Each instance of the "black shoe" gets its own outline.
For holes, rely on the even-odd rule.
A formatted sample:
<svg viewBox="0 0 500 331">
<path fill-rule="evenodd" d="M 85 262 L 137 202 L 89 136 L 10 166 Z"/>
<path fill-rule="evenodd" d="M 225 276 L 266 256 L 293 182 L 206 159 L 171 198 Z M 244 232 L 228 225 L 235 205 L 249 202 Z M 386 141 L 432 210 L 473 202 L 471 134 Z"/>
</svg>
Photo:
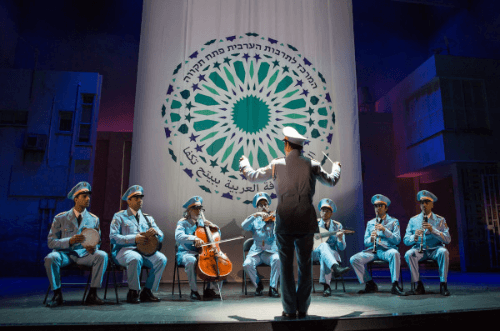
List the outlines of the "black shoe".
<svg viewBox="0 0 500 331">
<path fill-rule="evenodd" d="M 136 304 L 140 303 L 138 291 L 136 290 L 130 290 L 130 288 L 127 294 L 127 302 L 129 303 Z"/>
<path fill-rule="evenodd" d="M 447 283 L 445 282 L 441 282 L 440 285 L 440 294 L 444 296 L 449 296 L 450 294 L 450 293 L 447 288 Z"/>
<path fill-rule="evenodd" d="M 415 284 L 415 289 L 407 293 L 407 294 L 412 295 L 420 295 L 425 294 L 424 282 L 423 284 L 422 281 L 419 280 L 417 283 L 413 283 Z"/>
<path fill-rule="evenodd" d="M 298 317 L 299 319 L 306 318 L 307 316 L 307 312 L 298 312 Z"/>
<path fill-rule="evenodd" d="M 402 291 L 402 290 L 399 286 L 397 281 L 396 281 L 392 283 L 391 294 L 394 294 L 402 296 L 406 296 L 406 293 Z"/>
<path fill-rule="evenodd" d="M 323 297 L 327 297 L 331 296 L 331 289 L 329 285 L 325 284 L 324 283 L 324 288 Z"/>
<path fill-rule="evenodd" d="M 95 292 L 91 292 L 93 293 L 89 293 L 85 301 L 85 304 L 90 305 L 101 305 L 105 304 L 105 302 L 99 298 Z"/>
<path fill-rule="evenodd" d="M 205 289 L 203 293 L 203 298 L 206 299 L 212 299 L 216 297 L 217 296 L 214 290 L 212 289 Z"/>
<path fill-rule="evenodd" d="M 341 267 L 337 264 L 334 264 L 332 267 L 332 271 L 334 275 L 335 278 L 339 278 L 340 277 L 344 274 L 348 272 L 351 268 L 349 267 Z"/>
<path fill-rule="evenodd" d="M 61 289 L 54 291 L 54 295 L 51 301 L 46 304 L 47 307 L 51 307 L 51 308 L 59 306 L 63 304 L 63 299 Z"/>
<path fill-rule="evenodd" d="M 378 286 L 371 280 L 365 284 L 365 289 L 358 292 L 359 294 L 374 293 L 378 291 Z"/>
<path fill-rule="evenodd" d="M 295 313 L 285 313 L 283 310 L 282 315 L 283 317 L 293 319 L 291 318 L 295 318 L 297 317 L 297 313 L 293 312 Z"/>
<path fill-rule="evenodd" d="M 143 302 L 159 302 L 162 300 L 155 296 L 154 296 L 151 290 L 151 289 L 145 287 L 141 290 L 140 295 L 140 301 Z"/>
<path fill-rule="evenodd" d="M 421 295 L 425 294 L 425 289 L 423 283 L 420 281 L 416 282 L 418 283 L 414 283 L 415 289 L 412 290 L 406 293 L 408 295 Z"/>
<path fill-rule="evenodd" d="M 255 296 L 262 296 L 263 294 L 263 289 L 264 289 L 263 285 L 261 281 L 259 281 L 257 285 L 256 291 L 255 292 Z"/>
<path fill-rule="evenodd" d="M 192 291 L 191 289 L 190 299 L 193 300 L 201 300 L 201 297 L 197 291 Z"/>
<path fill-rule="evenodd" d="M 279 298 L 280 296 L 277 290 L 278 289 L 276 289 L 272 287 L 270 287 L 269 290 L 269 296 L 275 298 Z"/>
</svg>

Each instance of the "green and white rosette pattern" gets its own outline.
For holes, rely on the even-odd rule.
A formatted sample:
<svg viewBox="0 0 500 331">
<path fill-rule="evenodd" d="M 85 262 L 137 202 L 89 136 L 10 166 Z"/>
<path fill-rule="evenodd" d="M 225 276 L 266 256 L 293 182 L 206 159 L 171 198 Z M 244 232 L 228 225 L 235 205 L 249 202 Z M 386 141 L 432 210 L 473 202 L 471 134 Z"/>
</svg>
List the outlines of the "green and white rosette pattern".
<svg viewBox="0 0 500 331">
<path fill-rule="evenodd" d="M 282 127 L 291 126 L 308 139 L 304 147 L 304 155 L 320 160 L 323 164 L 327 158 L 308 150 L 309 142 L 327 152 L 332 141 L 335 117 L 327 84 L 323 76 L 311 62 L 292 45 L 281 43 L 277 40 L 260 36 L 255 33 L 248 33 L 243 36 L 232 36 L 207 42 L 174 69 L 172 81 L 169 85 L 164 102 L 161 106 L 161 114 L 171 161 L 181 167 L 187 179 L 196 181 L 201 191 L 248 204 L 252 201 L 243 199 L 250 192 L 267 191 L 273 199 L 276 197 L 272 181 L 252 186 L 239 172 L 239 158 L 243 155 L 248 157 L 251 165 L 255 168 L 267 166 L 272 159 L 284 156 Z M 174 146 L 184 146 L 177 150 Z"/>
</svg>

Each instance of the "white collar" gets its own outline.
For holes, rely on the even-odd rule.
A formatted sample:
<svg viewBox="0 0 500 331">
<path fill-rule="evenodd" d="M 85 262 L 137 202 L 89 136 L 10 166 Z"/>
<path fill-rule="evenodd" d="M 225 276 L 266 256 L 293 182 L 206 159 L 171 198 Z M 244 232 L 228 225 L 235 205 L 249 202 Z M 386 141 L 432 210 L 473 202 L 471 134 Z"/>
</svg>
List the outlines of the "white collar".
<svg viewBox="0 0 500 331">
<path fill-rule="evenodd" d="M 79 212 L 74 208 L 73 207 L 73 211 L 77 219 L 78 219 L 78 217 L 82 214 L 83 214 L 83 213 L 86 209 L 83 210 L 82 213 Z"/>
<path fill-rule="evenodd" d="M 136 211 L 129 207 L 130 210 L 135 217 L 138 213 L 138 211 Z"/>
</svg>

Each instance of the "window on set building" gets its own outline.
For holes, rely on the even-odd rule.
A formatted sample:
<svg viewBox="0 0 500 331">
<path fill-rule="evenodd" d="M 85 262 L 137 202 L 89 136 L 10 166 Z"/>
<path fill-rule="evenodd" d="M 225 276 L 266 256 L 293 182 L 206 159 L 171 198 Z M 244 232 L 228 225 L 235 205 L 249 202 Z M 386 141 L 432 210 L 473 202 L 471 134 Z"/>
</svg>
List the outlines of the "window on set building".
<svg viewBox="0 0 500 331">
<path fill-rule="evenodd" d="M 84 93 L 82 96 L 82 108 L 80 121 L 79 128 L 78 143 L 90 143 L 91 130 L 92 114 L 94 105 L 94 101 L 95 95 L 93 94 Z"/>
<path fill-rule="evenodd" d="M 71 132 L 73 124 L 73 111 L 59 111 L 59 126 L 58 128 L 60 132 Z"/>
</svg>

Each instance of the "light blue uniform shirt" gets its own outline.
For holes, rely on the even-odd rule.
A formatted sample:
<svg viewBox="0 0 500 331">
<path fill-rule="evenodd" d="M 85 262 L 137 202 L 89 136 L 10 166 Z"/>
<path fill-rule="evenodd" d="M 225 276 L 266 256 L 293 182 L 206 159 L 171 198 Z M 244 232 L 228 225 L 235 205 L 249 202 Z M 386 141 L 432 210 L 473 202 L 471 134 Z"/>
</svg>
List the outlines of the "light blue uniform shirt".
<svg viewBox="0 0 500 331">
<path fill-rule="evenodd" d="M 277 253 L 278 249 L 276 242 L 276 238 L 274 232 L 275 222 L 264 222 L 262 216 L 254 216 L 254 214 L 246 218 L 242 223 L 242 228 L 247 231 L 251 231 L 253 235 L 254 242 L 248 254 L 250 256 L 254 256 L 262 252 Z"/>
<path fill-rule="evenodd" d="M 336 251 L 341 251 L 345 250 L 346 246 L 345 239 L 345 233 L 342 238 L 342 241 L 339 241 L 337 236 L 335 235 L 330 236 L 326 242 L 329 246 L 332 249 Z M 344 229 L 343 228 L 342 224 L 333 220 L 330 220 L 330 224 L 329 229 L 327 229 L 330 232 L 334 232 L 340 230 Z M 318 223 L 318 227 L 326 229 L 325 220 L 321 219 L 320 219 Z"/>
<path fill-rule="evenodd" d="M 380 223 L 385 227 L 385 231 L 377 231 L 377 249 L 381 248 L 384 249 L 391 249 L 389 248 L 397 249 L 397 245 L 399 245 L 401 241 L 399 220 L 392 218 L 387 213 L 385 219 Z M 367 223 L 367 225 L 364 237 L 364 242 L 366 250 L 373 248 L 373 243 L 371 240 L 371 234 L 375 229 L 375 225 L 377 224 L 377 220 L 378 219 L 374 218 Z"/>
<path fill-rule="evenodd" d="M 80 226 L 78 226 L 77 218 L 73 209 L 59 214 L 55 216 L 50 230 L 48 236 L 48 247 L 56 251 L 64 252 L 82 257 L 88 255 L 87 250 L 79 242 L 72 245 L 68 244 L 73 235 L 80 234 L 84 228 L 91 228 L 95 229 L 100 233 L 100 228 L 99 219 L 96 215 L 92 214 L 85 209 L 81 214 L 82 218 Z M 99 244 L 96 247 L 97 250 L 99 248 Z"/>
<path fill-rule="evenodd" d="M 147 214 L 143 214 L 141 210 L 137 212 L 139 216 L 139 225 L 137 222 L 136 218 L 129 207 L 125 210 L 123 210 L 114 214 L 110 229 L 110 242 L 113 246 L 112 251 L 112 255 L 115 259 L 121 248 L 136 249 L 136 244 L 135 239 L 136 235 L 142 232 L 146 232 L 150 227 L 145 218 L 147 216 L 149 221 L 158 234 L 158 239 L 161 243 L 164 237 L 163 233 L 156 224 L 153 217 Z"/>
<path fill-rule="evenodd" d="M 449 244 L 451 240 L 448 227 L 444 218 L 431 212 L 431 216 L 427 221 L 432 225 L 433 229 L 430 233 L 427 229 L 424 233 L 424 249 L 431 249 L 444 246 L 445 244 Z M 420 248 L 420 237 L 415 242 L 415 231 L 423 228 L 422 227 L 424 216 L 422 212 L 410 219 L 404 238 L 405 245 L 412 246 L 416 248 Z"/>
</svg>

